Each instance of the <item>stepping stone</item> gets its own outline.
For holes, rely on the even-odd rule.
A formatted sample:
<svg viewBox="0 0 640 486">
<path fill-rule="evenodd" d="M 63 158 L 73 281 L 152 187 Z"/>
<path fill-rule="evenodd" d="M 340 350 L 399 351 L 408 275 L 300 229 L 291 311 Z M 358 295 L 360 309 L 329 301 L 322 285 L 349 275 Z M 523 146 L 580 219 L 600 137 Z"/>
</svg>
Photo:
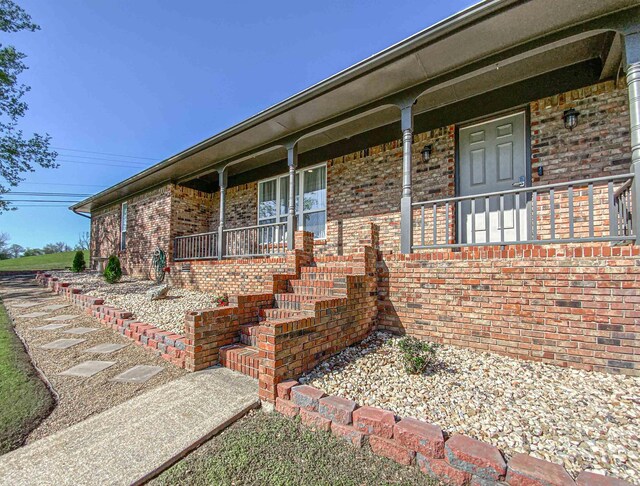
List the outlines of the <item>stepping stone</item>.
<svg viewBox="0 0 640 486">
<path fill-rule="evenodd" d="M 116 363 L 112 361 L 85 361 L 63 372 L 59 373 L 59 375 L 71 376 L 84 377 L 90 377 L 94 375 L 99 372 L 105 370 Z"/>
<path fill-rule="evenodd" d="M 59 316 L 53 317 L 45 319 L 45 320 L 50 321 L 66 321 L 74 319 L 79 317 L 79 315 L 61 315 Z"/>
<path fill-rule="evenodd" d="M 105 344 L 100 344 L 90 348 L 85 351 L 85 353 L 107 354 L 112 353 L 121 349 L 128 346 L 124 344 L 108 343 L 103 343 Z"/>
<path fill-rule="evenodd" d="M 96 331 L 98 330 L 97 328 L 85 327 L 75 327 L 77 328 L 72 328 L 65 331 L 64 332 L 64 333 L 71 334 L 81 335 Z"/>
<path fill-rule="evenodd" d="M 32 313 L 23 314 L 18 316 L 18 317 L 23 318 L 33 318 L 45 316 L 51 314 L 48 312 L 30 312 Z M 46 319 L 49 320 L 51 319 Z"/>
<path fill-rule="evenodd" d="M 127 370 L 110 380 L 114 382 L 131 383 L 144 383 L 164 369 L 165 368 L 159 366 L 137 365 Z"/>
<path fill-rule="evenodd" d="M 42 331 L 50 331 L 59 329 L 71 325 L 68 323 L 58 323 L 56 324 L 50 324 L 43 326 L 35 328 L 33 328 L 33 330 Z"/>
<path fill-rule="evenodd" d="M 12 307 L 21 308 L 28 308 L 38 306 L 43 304 L 40 302 L 25 302 L 27 303 L 22 303 L 16 304 Z"/>
<path fill-rule="evenodd" d="M 41 346 L 39 348 L 46 349 L 66 349 L 76 345 L 85 341 L 85 339 L 59 339 Z"/>
<path fill-rule="evenodd" d="M 49 305 L 43 308 L 42 310 L 47 311 L 53 311 L 69 307 L 69 304 L 52 304 L 54 305 Z"/>
</svg>

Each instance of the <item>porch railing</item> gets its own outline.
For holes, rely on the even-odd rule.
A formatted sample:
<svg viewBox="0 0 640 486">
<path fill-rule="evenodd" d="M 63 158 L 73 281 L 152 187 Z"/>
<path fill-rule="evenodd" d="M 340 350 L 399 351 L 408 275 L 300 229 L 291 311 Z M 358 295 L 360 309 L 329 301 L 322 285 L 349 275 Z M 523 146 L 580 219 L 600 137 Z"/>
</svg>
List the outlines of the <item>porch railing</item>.
<svg viewBox="0 0 640 486">
<path fill-rule="evenodd" d="M 223 257 L 231 257 L 235 258 L 244 257 L 283 255 L 287 249 L 286 232 L 287 222 L 281 223 L 277 223 L 224 230 Z"/>
<path fill-rule="evenodd" d="M 222 245 L 219 244 L 220 235 L 219 231 L 176 237 L 174 241 L 174 261 L 197 259 L 237 258 L 261 256 L 274 256 L 283 255 L 287 249 L 286 232 L 287 222 L 228 229 L 224 229 Z"/>
<path fill-rule="evenodd" d="M 218 232 L 210 232 L 176 237 L 174 241 L 174 260 L 201 259 L 212 259 L 218 257 Z"/>
<path fill-rule="evenodd" d="M 419 249 L 506 244 L 511 243 L 567 243 L 603 241 L 622 242 L 635 240 L 636 228 L 632 228 L 632 201 L 631 192 L 633 173 L 551 184 L 473 195 L 412 203 L 413 233 L 412 249 Z"/>
</svg>

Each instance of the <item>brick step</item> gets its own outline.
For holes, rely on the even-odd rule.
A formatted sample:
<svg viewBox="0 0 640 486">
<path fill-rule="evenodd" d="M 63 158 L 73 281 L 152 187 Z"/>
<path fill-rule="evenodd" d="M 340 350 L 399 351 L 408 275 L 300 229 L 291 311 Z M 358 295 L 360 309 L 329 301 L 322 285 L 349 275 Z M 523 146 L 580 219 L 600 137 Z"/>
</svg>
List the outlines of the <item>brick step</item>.
<svg viewBox="0 0 640 486">
<path fill-rule="evenodd" d="M 259 315 L 260 318 L 265 319 L 279 319 L 293 317 L 298 317 L 303 315 L 303 311 L 294 310 L 281 308 L 274 308 L 270 309 L 261 309 Z"/>
<path fill-rule="evenodd" d="M 288 293 L 284 293 L 280 294 L 275 294 L 275 308 L 301 311 L 306 309 L 303 308 L 303 304 L 311 302 L 312 303 L 320 297 L 314 296 L 310 296 L 298 294 Z"/>
<path fill-rule="evenodd" d="M 220 348 L 220 363 L 226 367 L 257 379 L 259 376 L 259 367 L 261 359 L 259 356 L 259 351 L 254 347 L 241 344 L 234 344 L 232 345 L 224 346 Z"/>
<path fill-rule="evenodd" d="M 312 266 L 306 267 L 301 267 L 301 275 L 310 274 L 331 274 L 337 276 L 341 276 L 353 274 L 354 272 L 354 267 L 350 266 L 346 267 Z M 355 273 L 358 273 L 358 269 L 356 267 Z M 361 270 L 364 271 L 364 268 Z"/>
<path fill-rule="evenodd" d="M 299 295 L 313 296 L 324 297 L 335 297 L 346 296 L 346 288 L 335 288 L 331 287 L 319 286 L 296 284 L 292 284 L 291 287 L 292 293 Z"/>
<path fill-rule="evenodd" d="M 295 279 L 291 281 L 316 282 L 333 282 L 345 285 L 347 281 L 347 277 L 352 274 L 339 273 L 335 273 L 320 271 L 308 271 L 301 273 L 299 279 Z"/>
<path fill-rule="evenodd" d="M 250 346 L 257 347 L 258 324 L 246 324 L 240 326 L 240 342 L 245 345 Z"/>
</svg>

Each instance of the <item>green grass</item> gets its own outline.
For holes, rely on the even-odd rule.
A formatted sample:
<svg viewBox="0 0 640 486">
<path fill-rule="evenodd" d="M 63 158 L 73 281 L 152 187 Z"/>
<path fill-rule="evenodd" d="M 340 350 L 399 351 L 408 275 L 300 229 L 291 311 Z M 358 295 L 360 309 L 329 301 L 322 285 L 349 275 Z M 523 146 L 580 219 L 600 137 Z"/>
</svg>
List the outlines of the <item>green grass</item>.
<svg viewBox="0 0 640 486">
<path fill-rule="evenodd" d="M 29 432 L 35 428 L 38 424 L 50 411 L 54 402 L 49 390 L 39 378 L 31 363 L 21 342 L 14 332 L 7 314 L 4 308 L 0 302 L 0 455 L 20 446 Z"/>
<path fill-rule="evenodd" d="M 154 486 L 171 485 L 378 485 L 392 484 L 403 485 L 432 485 L 436 484 L 420 472 L 418 468 L 401 466 L 390 460 L 373 455 L 368 448 L 358 449 L 327 433 L 314 432 L 302 427 L 297 419 L 293 420 L 276 413 L 267 413 L 259 411 L 241 420 L 205 444 L 150 483 Z"/>
<path fill-rule="evenodd" d="M 42 270 L 63 269 L 71 266 L 75 255 L 75 250 L 69 252 L 65 252 L 35 256 L 23 257 L 5 260 L 0 260 L 0 271 Z M 89 252 L 85 250 L 85 261 L 89 262 Z"/>
</svg>

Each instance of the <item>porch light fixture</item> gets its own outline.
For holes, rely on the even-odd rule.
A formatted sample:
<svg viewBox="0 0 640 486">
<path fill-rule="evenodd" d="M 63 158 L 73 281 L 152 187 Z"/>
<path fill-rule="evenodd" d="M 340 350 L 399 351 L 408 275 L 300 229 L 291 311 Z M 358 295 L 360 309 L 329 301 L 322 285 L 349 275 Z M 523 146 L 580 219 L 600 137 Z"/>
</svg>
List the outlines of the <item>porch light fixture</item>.
<svg viewBox="0 0 640 486">
<path fill-rule="evenodd" d="M 571 131 L 577 126 L 578 122 L 578 116 L 581 114 L 573 108 L 564 111 L 563 116 L 564 124 L 565 128 L 569 129 Z"/>
<path fill-rule="evenodd" d="M 429 161 L 432 151 L 433 148 L 431 144 L 429 144 L 424 146 L 424 147 L 421 151 L 423 161 L 425 162 Z"/>
</svg>

